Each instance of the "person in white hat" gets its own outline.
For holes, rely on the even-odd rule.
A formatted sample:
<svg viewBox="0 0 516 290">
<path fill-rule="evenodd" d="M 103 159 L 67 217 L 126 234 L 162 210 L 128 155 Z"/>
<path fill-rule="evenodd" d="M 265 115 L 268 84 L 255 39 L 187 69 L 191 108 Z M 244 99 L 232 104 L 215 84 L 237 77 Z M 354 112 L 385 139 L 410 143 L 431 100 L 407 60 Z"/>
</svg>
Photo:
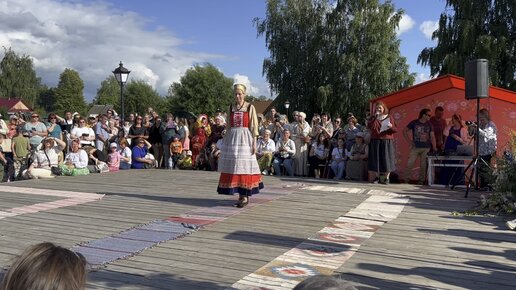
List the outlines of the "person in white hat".
<svg viewBox="0 0 516 290">
<path fill-rule="evenodd" d="M 114 171 L 118 171 L 120 167 L 121 155 L 119 151 L 117 151 L 118 147 L 117 143 L 113 142 L 112 142 L 109 147 L 109 152 L 107 158 L 107 162 L 109 169 L 110 172 Z"/>
</svg>

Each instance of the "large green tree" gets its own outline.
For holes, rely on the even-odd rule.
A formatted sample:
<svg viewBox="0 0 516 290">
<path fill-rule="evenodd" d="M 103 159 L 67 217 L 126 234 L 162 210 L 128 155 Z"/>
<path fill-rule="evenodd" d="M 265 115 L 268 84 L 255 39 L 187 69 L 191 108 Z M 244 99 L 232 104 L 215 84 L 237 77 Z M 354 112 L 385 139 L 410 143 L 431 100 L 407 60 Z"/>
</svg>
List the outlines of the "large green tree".
<svg viewBox="0 0 516 290">
<path fill-rule="evenodd" d="M 169 93 L 167 97 L 168 109 L 173 112 L 179 110 L 184 110 L 198 114 L 203 113 L 214 114 L 219 109 L 225 110 L 231 103 L 233 99 L 233 92 L 232 88 L 233 80 L 227 77 L 214 66 L 210 63 L 202 65 L 196 65 L 192 68 L 186 71 L 185 75 L 181 77 L 180 82 L 176 82 L 171 85 L 169 89 Z"/>
<path fill-rule="evenodd" d="M 84 114 L 86 110 L 86 105 L 83 93 L 84 84 L 78 72 L 72 69 L 67 68 L 60 74 L 59 82 L 57 86 L 54 91 L 55 95 L 55 99 L 54 110 L 57 112 L 63 112 L 69 110 L 78 112 Z"/>
<path fill-rule="evenodd" d="M 8 49 L 4 49 L 4 56 L 0 63 L 0 97 L 11 99 L 11 98 L 22 99 L 28 102 L 31 106 L 35 106 L 37 103 L 41 82 L 34 69 L 32 58 L 26 55 L 19 56 L 10 48 Z"/>
<path fill-rule="evenodd" d="M 95 98 L 93 99 L 92 104 L 99 105 L 114 105 L 115 111 L 120 112 L 120 84 L 113 75 L 111 75 L 101 82 L 101 86 L 97 89 L 97 93 Z"/>
<path fill-rule="evenodd" d="M 465 61 L 482 58 L 489 60 L 490 81 L 494 85 L 516 91 L 516 0 L 446 0 L 447 9 L 440 15 L 439 28 L 433 33 L 432 38 L 437 41 L 437 46 L 422 49 L 417 62 L 430 67 L 431 76 L 435 76 L 447 74 L 453 74 L 464 76 Z"/>
<path fill-rule="evenodd" d="M 164 101 L 157 91 L 153 87 L 143 80 L 131 80 L 124 88 L 124 96 L 125 112 L 125 116 L 132 112 L 142 114 L 147 113 L 147 109 L 151 107 L 157 112 L 162 114 L 167 112 L 163 110 L 164 108 Z"/>
<path fill-rule="evenodd" d="M 258 35 L 265 36 L 266 45 L 270 53 L 270 57 L 264 60 L 263 71 L 273 90 L 278 94 L 277 103 L 283 103 L 288 100 L 291 104 L 291 110 L 301 110 L 310 114 L 324 110 L 333 114 L 344 114 L 351 111 L 360 116 L 367 107 L 367 101 L 372 98 L 411 85 L 414 81 L 414 75 L 409 73 L 405 58 L 400 55 L 399 42 L 396 33 L 403 11 L 396 11 L 390 0 L 382 4 L 377 0 L 268 0 L 265 19 L 255 19 Z"/>
</svg>

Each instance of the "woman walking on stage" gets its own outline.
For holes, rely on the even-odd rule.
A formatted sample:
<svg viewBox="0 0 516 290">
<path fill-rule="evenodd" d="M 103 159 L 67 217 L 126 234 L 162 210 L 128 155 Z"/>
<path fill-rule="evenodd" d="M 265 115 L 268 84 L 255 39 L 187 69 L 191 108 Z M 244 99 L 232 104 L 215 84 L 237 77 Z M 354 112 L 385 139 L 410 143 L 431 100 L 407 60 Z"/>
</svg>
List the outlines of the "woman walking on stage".
<svg viewBox="0 0 516 290">
<path fill-rule="evenodd" d="M 245 101 L 246 91 L 246 87 L 241 84 L 234 84 L 235 102 L 230 106 L 228 115 L 229 119 L 227 132 L 224 138 L 218 166 L 218 170 L 221 174 L 217 191 L 220 194 L 239 194 L 239 199 L 235 206 L 241 208 L 247 205 L 251 195 L 259 193 L 259 190 L 263 188 L 262 178 L 256 157 L 256 140 L 258 136 L 258 121 L 256 111 L 254 106 Z"/>
</svg>

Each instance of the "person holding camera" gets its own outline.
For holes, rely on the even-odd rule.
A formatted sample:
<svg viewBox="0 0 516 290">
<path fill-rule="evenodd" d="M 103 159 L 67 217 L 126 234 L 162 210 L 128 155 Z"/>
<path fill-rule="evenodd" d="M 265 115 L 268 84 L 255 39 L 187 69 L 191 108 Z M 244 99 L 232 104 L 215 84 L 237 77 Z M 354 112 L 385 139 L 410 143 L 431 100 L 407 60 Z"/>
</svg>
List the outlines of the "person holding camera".
<svg viewBox="0 0 516 290">
<path fill-rule="evenodd" d="M 293 165 L 293 161 L 292 157 L 296 155 L 296 146 L 293 140 L 290 139 L 291 133 L 289 129 L 285 129 L 282 134 L 282 138 L 276 142 L 275 159 L 274 157 L 273 165 L 274 171 L 276 175 L 282 175 L 280 167 L 282 164 L 288 176 L 293 176 L 294 174 Z"/>
<path fill-rule="evenodd" d="M 77 140 L 79 143 L 80 147 L 89 146 L 94 146 L 95 134 L 93 130 L 93 129 L 87 127 L 86 125 L 86 121 L 84 118 L 80 117 L 79 118 L 77 122 L 79 127 L 74 127 L 70 133 L 71 133 L 70 137 L 72 141 Z"/>
<path fill-rule="evenodd" d="M 32 148 L 35 148 L 39 146 L 44 137 L 46 137 L 48 134 L 47 128 L 44 123 L 40 122 L 40 118 L 39 114 L 34 112 L 31 116 L 31 120 L 24 125 L 24 130 L 29 133 L 29 141 L 31 145 Z"/>
<path fill-rule="evenodd" d="M 497 128 L 493 121 L 491 121 L 489 112 L 485 107 L 479 111 L 479 140 L 478 138 L 479 145 L 479 149 L 478 156 L 482 160 L 478 163 L 479 165 L 479 184 L 480 188 L 484 189 L 491 190 L 490 179 L 492 179 L 492 174 L 491 163 L 492 157 L 496 154 L 497 146 Z"/>
</svg>

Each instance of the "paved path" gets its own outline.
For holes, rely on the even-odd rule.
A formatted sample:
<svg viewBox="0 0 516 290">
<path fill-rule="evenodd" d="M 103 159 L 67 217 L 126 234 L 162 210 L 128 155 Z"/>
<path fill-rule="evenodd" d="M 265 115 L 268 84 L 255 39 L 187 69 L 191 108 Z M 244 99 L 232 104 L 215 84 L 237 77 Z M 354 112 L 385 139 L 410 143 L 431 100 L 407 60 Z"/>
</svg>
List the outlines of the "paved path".
<svg viewBox="0 0 516 290">
<path fill-rule="evenodd" d="M 14 256 L 28 246 L 43 241 L 51 241 L 84 253 L 92 265 L 87 289 L 255 289 L 259 286 L 269 289 L 289 289 L 304 277 L 318 273 L 332 274 L 355 282 L 362 289 L 513 289 L 516 267 L 516 233 L 505 230 L 503 219 L 498 217 L 473 217 L 453 216 L 452 212 L 468 209 L 475 204 L 478 193 L 471 194 L 469 199 L 463 199 L 463 192 L 453 192 L 403 185 L 383 187 L 347 182 L 338 183 L 322 180 L 265 178 L 266 190 L 251 199 L 251 206 L 241 210 L 232 207 L 233 198 L 215 194 L 218 174 L 211 172 L 148 170 L 10 183 L 0 186 L 0 267 L 7 267 Z"/>
</svg>

